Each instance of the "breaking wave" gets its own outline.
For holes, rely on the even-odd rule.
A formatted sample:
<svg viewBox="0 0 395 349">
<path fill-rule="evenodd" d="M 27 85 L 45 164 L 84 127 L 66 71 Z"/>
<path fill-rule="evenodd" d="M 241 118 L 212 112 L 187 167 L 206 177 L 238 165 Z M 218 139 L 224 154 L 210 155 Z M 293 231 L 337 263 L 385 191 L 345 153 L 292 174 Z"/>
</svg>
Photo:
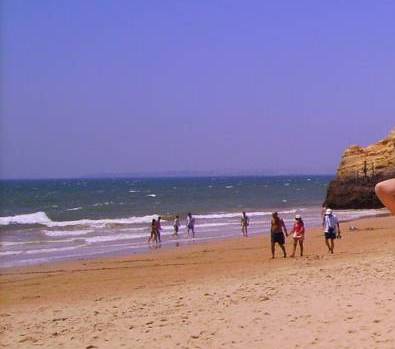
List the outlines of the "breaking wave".
<svg viewBox="0 0 395 349">
<path fill-rule="evenodd" d="M 0 225 L 22 224 L 23 225 L 33 225 L 37 224 L 42 225 L 49 227 L 83 226 L 99 227 L 103 227 L 107 225 L 141 224 L 150 223 L 153 219 L 158 217 L 158 215 L 136 216 L 129 217 L 125 218 L 111 219 L 100 219 L 96 220 L 88 219 L 84 219 L 72 221 L 53 221 L 49 218 L 45 212 L 40 211 L 35 213 L 12 216 L 4 217 L 0 217 Z"/>
</svg>

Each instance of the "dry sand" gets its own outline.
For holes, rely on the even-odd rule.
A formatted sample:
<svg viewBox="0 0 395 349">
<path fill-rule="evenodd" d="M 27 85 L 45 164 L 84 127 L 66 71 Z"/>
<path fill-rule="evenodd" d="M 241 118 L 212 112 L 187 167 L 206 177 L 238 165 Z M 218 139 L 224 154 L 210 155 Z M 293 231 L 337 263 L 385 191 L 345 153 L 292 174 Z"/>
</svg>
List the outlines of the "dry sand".
<svg viewBox="0 0 395 349">
<path fill-rule="evenodd" d="M 321 233 L 317 230 L 307 232 L 305 257 L 270 260 L 269 237 L 243 238 L 145 254 L 131 257 L 72 262 L 27 268 L 3 270 L 0 280 L 1 294 L 0 329 L 1 346 L 11 348 L 154 348 L 395 348 L 395 217 L 383 217 L 352 222 L 360 230 L 348 231 L 349 222 L 343 224 L 343 240 L 336 240 L 335 255 L 328 255 Z M 290 238 L 286 244 L 289 252 L 292 244 Z"/>
</svg>

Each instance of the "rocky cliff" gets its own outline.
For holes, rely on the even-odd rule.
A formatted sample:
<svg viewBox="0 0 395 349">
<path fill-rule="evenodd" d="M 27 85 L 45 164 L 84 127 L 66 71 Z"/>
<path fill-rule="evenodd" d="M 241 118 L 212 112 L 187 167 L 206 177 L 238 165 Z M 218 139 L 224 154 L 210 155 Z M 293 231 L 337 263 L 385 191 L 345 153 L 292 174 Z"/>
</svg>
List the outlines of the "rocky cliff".
<svg viewBox="0 0 395 349">
<path fill-rule="evenodd" d="M 324 205 L 331 208 L 340 209 L 375 208 L 383 207 L 381 203 L 376 196 L 374 192 L 374 187 L 379 181 L 395 177 L 395 128 L 388 137 L 375 144 L 366 147 L 352 146 L 346 149 L 342 157 L 335 179 L 329 185 Z"/>
</svg>

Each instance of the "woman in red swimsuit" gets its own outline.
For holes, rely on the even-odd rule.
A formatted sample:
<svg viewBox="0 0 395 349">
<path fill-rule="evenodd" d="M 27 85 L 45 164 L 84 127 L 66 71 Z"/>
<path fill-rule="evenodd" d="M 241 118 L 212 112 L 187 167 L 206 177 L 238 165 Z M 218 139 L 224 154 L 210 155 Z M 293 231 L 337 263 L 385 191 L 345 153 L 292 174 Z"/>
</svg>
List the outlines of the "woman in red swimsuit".
<svg viewBox="0 0 395 349">
<path fill-rule="evenodd" d="M 294 257 L 295 255 L 296 250 L 298 242 L 299 242 L 300 250 L 300 256 L 303 256 L 303 244 L 305 232 L 304 223 L 301 216 L 296 214 L 295 218 L 295 222 L 293 228 L 292 234 L 293 238 L 293 251 L 290 257 Z"/>
</svg>

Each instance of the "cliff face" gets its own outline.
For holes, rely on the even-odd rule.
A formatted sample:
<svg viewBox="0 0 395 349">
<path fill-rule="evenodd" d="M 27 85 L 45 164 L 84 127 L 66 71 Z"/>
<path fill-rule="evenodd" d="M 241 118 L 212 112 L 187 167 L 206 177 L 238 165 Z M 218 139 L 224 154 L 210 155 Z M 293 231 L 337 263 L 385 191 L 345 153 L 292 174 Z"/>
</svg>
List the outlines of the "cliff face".
<svg viewBox="0 0 395 349">
<path fill-rule="evenodd" d="M 333 208 L 351 209 L 360 208 L 378 208 L 383 206 L 374 193 L 374 186 L 379 182 L 383 180 L 395 177 L 395 128 L 388 137 L 375 144 L 366 147 L 352 146 L 346 149 L 342 157 L 335 180 L 331 182 L 328 188 L 327 195 L 324 205 Z"/>
</svg>

